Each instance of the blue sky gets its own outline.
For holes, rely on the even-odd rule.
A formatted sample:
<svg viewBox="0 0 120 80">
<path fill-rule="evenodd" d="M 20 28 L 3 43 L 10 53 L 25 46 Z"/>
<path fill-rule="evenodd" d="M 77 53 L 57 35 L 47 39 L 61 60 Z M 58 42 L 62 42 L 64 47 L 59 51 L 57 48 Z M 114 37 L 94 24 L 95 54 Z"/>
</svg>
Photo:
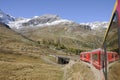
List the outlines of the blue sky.
<svg viewBox="0 0 120 80">
<path fill-rule="evenodd" d="M 0 0 L 0 9 L 5 12 L 15 17 L 21 17 L 30 18 L 34 16 L 40 16 L 46 14 L 56 14 L 60 16 L 62 18 L 72 20 L 79 23 L 83 22 L 87 22 L 102 21 L 109 21 L 110 15 L 111 17 L 111 12 L 112 12 L 115 1 L 116 0 Z"/>
</svg>

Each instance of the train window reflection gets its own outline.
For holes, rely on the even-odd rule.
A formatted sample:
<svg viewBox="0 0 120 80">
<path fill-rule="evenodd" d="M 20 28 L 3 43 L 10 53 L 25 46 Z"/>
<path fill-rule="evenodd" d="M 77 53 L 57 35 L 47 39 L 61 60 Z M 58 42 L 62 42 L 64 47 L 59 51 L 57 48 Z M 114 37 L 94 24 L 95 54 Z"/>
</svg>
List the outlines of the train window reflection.
<svg viewBox="0 0 120 80">
<path fill-rule="evenodd" d="M 106 41 L 106 45 L 107 51 L 111 51 L 119 53 L 117 52 L 119 52 L 118 49 L 119 49 L 118 46 L 118 25 L 116 15 L 115 15 L 112 22 L 107 35 Z"/>
<path fill-rule="evenodd" d="M 107 59 L 108 67 L 107 65 L 108 72 L 107 70 L 108 75 L 107 73 L 108 79 L 109 80 L 120 80 L 120 70 L 119 72 L 120 67 L 119 69 L 120 63 L 119 62 L 115 62 L 119 59 L 119 54 L 118 56 L 119 52 L 119 39 L 118 35 L 119 31 L 118 29 L 119 27 L 118 22 L 117 18 L 118 20 L 117 15 L 118 14 L 114 14 L 113 19 L 110 26 L 109 27 L 106 37 L 106 41 L 105 39 L 106 45 L 106 54 L 109 54 L 107 55 Z M 112 63 L 114 64 L 111 64 Z"/>
</svg>

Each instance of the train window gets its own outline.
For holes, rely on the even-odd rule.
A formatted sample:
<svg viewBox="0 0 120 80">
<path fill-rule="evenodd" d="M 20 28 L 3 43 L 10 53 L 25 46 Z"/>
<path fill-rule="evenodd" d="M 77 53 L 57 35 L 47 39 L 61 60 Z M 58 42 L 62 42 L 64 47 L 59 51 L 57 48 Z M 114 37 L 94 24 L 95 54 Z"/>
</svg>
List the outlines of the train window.
<svg viewBox="0 0 120 80">
<path fill-rule="evenodd" d="M 114 58 L 114 54 L 112 54 L 112 58 Z"/>
<path fill-rule="evenodd" d="M 116 58 L 117 56 L 115 53 L 114 57 Z"/>
<path fill-rule="evenodd" d="M 87 55 L 87 54 L 85 54 L 84 56 L 86 59 Z"/>
<path fill-rule="evenodd" d="M 82 57 L 82 54 L 80 54 L 80 57 Z"/>
<path fill-rule="evenodd" d="M 98 61 L 98 54 L 93 54 L 92 57 L 93 61 Z"/>
</svg>

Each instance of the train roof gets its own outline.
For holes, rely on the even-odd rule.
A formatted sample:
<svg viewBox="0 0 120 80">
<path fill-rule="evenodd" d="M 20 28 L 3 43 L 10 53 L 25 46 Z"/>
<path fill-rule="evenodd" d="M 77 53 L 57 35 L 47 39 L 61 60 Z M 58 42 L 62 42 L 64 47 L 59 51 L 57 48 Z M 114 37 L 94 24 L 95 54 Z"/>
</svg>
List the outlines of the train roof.
<svg viewBox="0 0 120 80">
<path fill-rule="evenodd" d="M 103 49 L 99 48 L 98 49 L 92 50 L 92 52 L 97 51 L 101 51 Z"/>
<path fill-rule="evenodd" d="M 79 54 L 87 54 L 92 52 L 82 52 Z"/>
<path fill-rule="evenodd" d="M 103 49 L 99 48 L 91 51 L 83 52 L 80 53 L 84 54 L 89 53 L 97 51 L 103 51 L 101 50 Z"/>
</svg>

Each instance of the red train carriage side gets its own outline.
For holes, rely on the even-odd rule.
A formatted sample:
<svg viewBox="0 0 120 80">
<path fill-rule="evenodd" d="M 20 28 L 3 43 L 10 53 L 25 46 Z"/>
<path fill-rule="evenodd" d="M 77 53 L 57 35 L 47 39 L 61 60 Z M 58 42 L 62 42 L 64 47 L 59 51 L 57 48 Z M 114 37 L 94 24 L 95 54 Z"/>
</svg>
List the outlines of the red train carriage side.
<svg viewBox="0 0 120 80">
<path fill-rule="evenodd" d="M 91 57 L 91 52 L 83 52 L 81 53 L 80 54 L 80 60 L 82 60 L 86 62 L 90 62 L 90 57 L 91 59 L 90 55 Z"/>
<path fill-rule="evenodd" d="M 101 51 L 103 51 L 101 49 L 97 49 L 97 50 L 92 51 L 92 65 L 96 66 L 94 67 L 100 70 L 102 68 L 101 63 L 101 53 L 102 55 Z"/>
<path fill-rule="evenodd" d="M 101 69 L 100 60 L 101 49 L 96 49 L 98 50 L 95 50 L 91 52 L 81 52 L 80 55 L 80 60 L 91 63 L 93 65 L 98 69 Z"/>
<path fill-rule="evenodd" d="M 119 60 L 119 56 L 118 53 L 115 53 L 115 60 Z"/>
<path fill-rule="evenodd" d="M 119 59 L 118 53 L 114 52 L 107 52 L 107 59 L 109 63 L 115 61 Z"/>
<path fill-rule="evenodd" d="M 95 68 L 100 70 L 101 68 L 102 70 L 102 63 L 103 65 L 101 58 L 102 60 L 102 55 L 104 55 L 104 54 L 101 49 L 95 49 L 97 50 L 93 50 L 92 52 L 81 52 L 80 55 L 80 60 L 91 63 Z M 115 61 L 119 59 L 118 53 L 114 52 L 107 52 L 107 62 L 109 63 Z"/>
</svg>

